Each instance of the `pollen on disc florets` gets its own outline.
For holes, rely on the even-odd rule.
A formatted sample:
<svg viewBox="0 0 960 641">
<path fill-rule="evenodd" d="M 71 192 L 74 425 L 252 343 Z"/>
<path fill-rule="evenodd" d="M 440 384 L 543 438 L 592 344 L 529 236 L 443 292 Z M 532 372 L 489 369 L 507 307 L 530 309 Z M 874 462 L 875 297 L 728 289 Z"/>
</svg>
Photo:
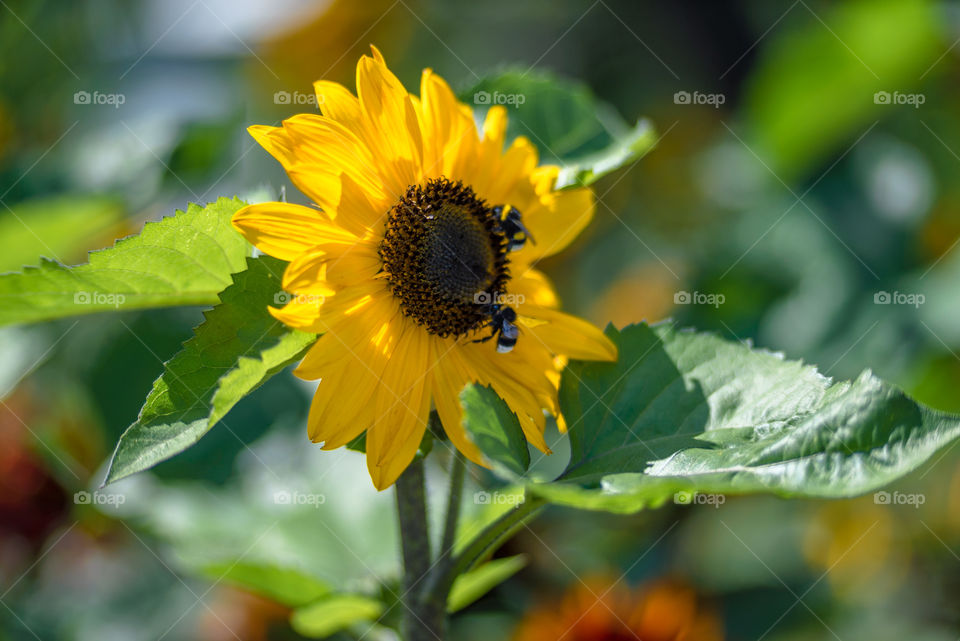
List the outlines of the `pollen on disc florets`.
<svg viewBox="0 0 960 641">
<path fill-rule="evenodd" d="M 478 295 L 486 293 L 504 293 L 509 276 L 507 268 L 507 242 L 490 207 L 467 186 L 442 177 L 429 180 L 422 185 L 412 185 L 389 213 L 384 237 L 379 248 L 389 286 L 400 302 L 403 312 L 429 331 L 442 337 L 462 335 L 483 326 L 490 316 L 485 305 L 478 303 Z"/>
</svg>

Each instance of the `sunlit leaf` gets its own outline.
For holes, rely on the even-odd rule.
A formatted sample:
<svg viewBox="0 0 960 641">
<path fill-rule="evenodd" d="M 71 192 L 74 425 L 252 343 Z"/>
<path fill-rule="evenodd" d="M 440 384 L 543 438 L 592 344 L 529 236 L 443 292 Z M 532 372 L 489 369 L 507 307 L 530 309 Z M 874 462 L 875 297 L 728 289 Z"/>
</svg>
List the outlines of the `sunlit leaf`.
<svg viewBox="0 0 960 641">
<path fill-rule="evenodd" d="M 290 620 L 295 631 L 304 636 L 311 638 L 325 638 L 356 623 L 375 620 L 383 612 L 384 606 L 380 601 L 367 596 L 342 594 L 328 597 L 294 611 Z"/>
<path fill-rule="evenodd" d="M 189 305 L 209 305 L 217 303 L 217 294 L 230 284 L 230 274 L 244 269 L 244 260 L 251 252 L 250 246 L 230 225 L 231 216 L 245 204 L 237 199 L 222 198 L 206 207 L 191 204 L 186 211 L 145 225 L 140 234 L 120 240 L 111 248 L 89 253 L 89 263 L 70 268 L 45 258 L 39 266 L 26 268 L 21 272 L 0 275 L 0 325 L 31 322 L 98 312 Z"/>
<path fill-rule="evenodd" d="M 268 313 L 267 306 L 276 304 L 282 291 L 280 279 L 285 263 L 267 256 L 247 260 L 249 268 L 233 276 L 233 284 L 221 293 L 221 303 L 206 313 L 204 322 L 195 329 L 195 336 L 185 343 L 182 351 L 165 364 L 163 374 L 154 384 L 137 421 L 126 430 L 119 441 L 108 471 L 107 483 L 149 468 L 193 445 L 242 398 L 289 364 L 299 359 L 315 339 L 315 335 L 288 329 Z"/>
<path fill-rule="evenodd" d="M 72 194 L 33 199 L 9 205 L 9 210 L 0 206 L 0 238 L 4 238 L 4 251 L 0 258 L 0 272 L 16 270 L 35 262 L 42 256 L 66 260 L 82 257 L 89 248 L 116 237 L 112 235 L 104 237 L 117 230 L 124 216 L 124 208 L 118 199 L 102 196 L 87 196 Z"/>
<path fill-rule="evenodd" d="M 645 154 L 653 147 L 656 139 L 655 130 L 649 121 L 641 119 L 629 133 L 615 139 L 606 148 L 583 157 L 573 158 L 563 163 L 556 185 L 558 189 L 577 186 L 589 186 L 603 176 L 631 163 Z"/>
<path fill-rule="evenodd" d="M 960 417 L 932 410 L 913 401 L 901 391 L 866 372 L 854 381 L 832 382 L 810 366 L 711 335 L 642 324 L 607 332 L 619 348 L 619 362 L 610 364 L 575 362 L 564 373 L 560 403 L 570 429 L 572 456 L 567 469 L 555 483 L 529 486 L 531 490 L 562 504 L 629 513 L 674 498 L 683 503 L 697 493 L 769 493 L 789 497 L 850 497 L 874 490 L 913 471 L 960 436 Z"/>
<path fill-rule="evenodd" d="M 529 451 L 519 421 L 507 405 L 491 388 L 478 385 L 469 385 L 461 392 L 460 397 L 463 408 L 464 426 L 478 447 L 489 459 L 506 467 L 510 472 L 521 475 L 526 471 L 530 463 Z"/>
<path fill-rule="evenodd" d="M 612 107 L 599 101 L 586 85 L 539 71 L 521 71 L 513 70 L 483 79 L 463 94 L 461 98 L 481 112 L 493 105 L 502 105 L 509 110 L 508 139 L 523 135 L 540 150 L 542 162 L 561 165 L 556 188 L 590 185 L 601 177 L 631 163 L 649 151 L 655 143 L 655 133 L 650 123 L 641 119 L 633 128 L 620 117 Z"/>
<path fill-rule="evenodd" d="M 447 612 L 453 613 L 463 609 L 479 599 L 492 589 L 512 576 L 526 565 L 527 560 L 524 554 L 505 558 L 495 559 L 471 571 L 461 575 L 455 580 L 447 600 Z"/>
<path fill-rule="evenodd" d="M 306 605 L 329 594 L 331 590 L 329 585 L 297 569 L 240 560 L 205 565 L 200 572 L 215 581 L 237 586 L 291 607 L 298 607 Z"/>
</svg>

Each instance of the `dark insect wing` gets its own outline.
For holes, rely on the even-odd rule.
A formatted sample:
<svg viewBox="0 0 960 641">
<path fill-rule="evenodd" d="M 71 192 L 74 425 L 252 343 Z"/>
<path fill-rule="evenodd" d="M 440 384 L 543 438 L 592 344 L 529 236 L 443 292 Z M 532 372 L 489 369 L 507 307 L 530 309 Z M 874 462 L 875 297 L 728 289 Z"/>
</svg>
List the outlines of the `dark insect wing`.
<svg viewBox="0 0 960 641">
<path fill-rule="evenodd" d="M 507 353 L 513 350 L 519 335 L 519 329 L 514 323 L 517 318 L 517 312 L 511 307 L 494 303 L 485 306 L 485 311 L 490 314 L 490 319 L 486 326 L 491 329 L 490 335 L 473 340 L 472 342 L 486 342 L 494 338 L 497 338 L 497 353 Z"/>
<path fill-rule="evenodd" d="M 517 340 L 516 338 L 509 338 L 502 336 L 498 339 L 497 346 L 497 353 L 507 353 L 511 352 L 516 344 Z"/>
<path fill-rule="evenodd" d="M 511 351 L 516 344 L 519 333 L 518 327 L 503 317 L 497 344 L 497 349 L 498 353 L 507 353 Z M 515 312 L 512 317 L 515 319 Z M 512 309 L 508 308 L 511 313 Z"/>
<path fill-rule="evenodd" d="M 515 251 L 523 248 L 528 237 L 535 245 L 535 240 L 523 223 L 521 212 L 514 207 L 507 205 L 497 205 L 491 209 L 494 216 L 499 222 L 499 229 L 506 238 L 508 246 L 508 251 Z M 506 214 L 503 213 L 506 208 Z"/>
<path fill-rule="evenodd" d="M 535 238 L 522 222 L 522 216 L 518 209 L 512 208 L 511 209 L 507 216 L 507 220 L 515 226 L 518 231 L 513 233 L 522 233 L 525 237 L 530 239 L 533 244 L 536 244 Z"/>
</svg>

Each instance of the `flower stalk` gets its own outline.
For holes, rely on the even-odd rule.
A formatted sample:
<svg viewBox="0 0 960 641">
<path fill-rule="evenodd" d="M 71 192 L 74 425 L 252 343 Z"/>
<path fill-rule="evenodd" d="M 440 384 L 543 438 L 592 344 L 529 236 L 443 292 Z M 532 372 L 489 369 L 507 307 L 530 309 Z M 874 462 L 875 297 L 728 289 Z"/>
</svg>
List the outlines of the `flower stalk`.
<svg viewBox="0 0 960 641">
<path fill-rule="evenodd" d="M 432 641 L 443 639 L 445 612 L 422 598 L 423 591 L 420 586 L 430 570 L 431 560 L 429 533 L 427 521 L 423 458 L 417 458 L 409 465 L 396 481 L 396 497 L 404 570 L 403 593 L 400 599 L 404 608 L 402 632 L 406 641 Z"/>
<path fill-rule="evenodd" d="M 449 492 L 441 542 L 435 558 L 431 555 L 426 507 L 423 458 L 418 458 L 405 470 L 396 483 L 396 492 L 402 550 L 404 563 L 402 635 L 406 641 L 444 641 L 446 629 L 446 603 L 455 579 L 491 554 L 527 521 L 541 511 L 546 502 L 538 497 L 530 497 L 491 523 L 459 552 L 455 555 L 456 533 L 460 515 L 465 472 L 465 460 L 456 452 L 451 463 Z"/>
</svg>

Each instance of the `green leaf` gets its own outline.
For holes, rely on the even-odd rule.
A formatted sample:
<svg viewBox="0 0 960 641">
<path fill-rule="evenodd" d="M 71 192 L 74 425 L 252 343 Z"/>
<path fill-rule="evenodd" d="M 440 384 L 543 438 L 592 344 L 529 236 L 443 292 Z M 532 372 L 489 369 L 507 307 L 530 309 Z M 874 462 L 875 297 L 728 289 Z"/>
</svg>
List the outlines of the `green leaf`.
<svg viewBox="0 0 960 641">
<path fill-rule="evenodd" d="M 510 70 L 481 80 L 462 95 L 463 99 L 483 111 L 490 105 L 502 103 L 509 111 L 508 140 L 523 135 L 539 148 L 543 163 L 560 164 L 561 170 L 556 187 L 561 188 L 590 185 L 603 176 L 636 160 L 652 149 L 655 142 L 655 133 L 649 121 L 641 120 L 633 127 L 629 126 L 610 105 L 600 102 L 586 85 L 542 72 Z"/>
<path fill-rule="evenodd" d="M 9 210 L 0 207 L 0 238 L 4 238 L 4 250 L 0 258 L 0 272 L 12 271 L 35 261 L 42 255 L 50 255 L 67 260 L 77 257 L 82 257 L 88 248 L 113 237 L 124 216 L 124 208 L 119 200 L 109 197 L 72 194 L 32 199 L 11 205 Z"/>
<path fill-rule="evenodd" d="M 331 586 L 297 569 L 253 562 L 239 561 L 225 561 L 220 563 L 211 563 L 200 568 L 200 572 L 217 582 L 229 583 L 291 607 L 301 607 L 328 595 L 331 591 Z"/>
<path fill-rule="evenodd" d="M 855 381 L 834 383 L 810 366 L 711 335 L 642 324 L 606 332 L 620 349 L 617 364 L 572 362 L 563 376 L 560 399 L 571 437 L 571 462 L 556 483 L 530 485 L 528 489 L 553 501 L 579 507 L 628 513 L 675 498 L 681 504 L 695 493 L 769 493 L 789 497 L 849 497 L 871 491 L 910 473 L 960 436 L 960 416 L 944 414 L 918 404 L 896 388 L 865 372 Z"/>
<path fill-rule="evenodd" d="M 244 269 L 244 259 L 251 253 L 250 245 L 230 225 L 231 216 L 245 204 L 241 200 L 223 198 L 205 207 L 191 204 L 186 211 L 145 225 L 140 234 L 117 241 L 112 248 L 91 252 L 88 263 L 72 268 L 48 259 L 42 260 L 39 266 L 26 268 L 21 272 L 0 275 L 0 325 L 32 322 L 98 312 L 187 305 L 210 305 L 216 303 L 218 293 L 230 284 L 230 274 Z"/>
<path fill-rule="evenodd" d="M 750 145 L 785 182 L 805 173 L 832 154 L 842 152 L 876 120 L 913 106 L 878 103 L 875 92 L 911 94 L 949 46 L 939 4 L 928 0 L 855 0 L 817 8 L 818 14 L 801 4 L 793 9 L 804 25 L 797 29 L 777 29 L 761 46 L 757 65 L 751 73 L 745 97 L 746 121 L 752 125 Z"/>
<path fill-rule="evenodd" d="M 526 565 L 527 559 L 523 554 L 510 557 L 495 559 L 456 578 L 447 599 L 447 613 L 454 613 L 468 606 L 483 596 L 492 589 L 512 576 Z"/>
<path fill-rule="evenodd" d="M 182 351 L 165 364 L 163 374 L 154 384 L 137 421 L 123 433 L 113 456 L 105 483 L 110 483 L 150 467 L 192 446 L 241 399 L 288 365 L 300 359 L 306 350 L 317 339 L 315 335 L 288 329 L 270 315 L 267 308 L 283 296 L 280 277 L 286 263 L 271 257 L 247 259 L 248 269 L 234 275 L 232 284 L 220 294 L 221 303 L 205 314 L 205 321 L 194 330 L 195 336 L 185 343 Z"/>
<path fill-rule="evenodd" d="M 471 434 L 473 440 L 486 457 L 517 475 L 523 475 L 530 464 L 529 450 L 518 419 L 505 402 L 489 387 L 477 385 L 469 385 L 459 394 L 463 410 L 463 420 L 465 429 Z"/>
<path fill-rule="evenodd" d="M 290 621 L 292 626 L 297 633 L 310 638 L 325 638 L 356 623 L 376 620 L 384 610 L 384 605 L 378 600 L 368 596 L 342 594 L 328 597 L 293 612 Z"/>
<path fill-rule="evenodd" d="M 579 186 L 589 186 L 604 176 L 639 159 L 653 148 L 656 141 L 656 133 L 650 121 L 640 120 L 629 133 L 614 140 L 604 149 L 585 156 L 572 159 L 564 163 L 557 179 L 556 188 L 561 189 Z"/>
</svg>

